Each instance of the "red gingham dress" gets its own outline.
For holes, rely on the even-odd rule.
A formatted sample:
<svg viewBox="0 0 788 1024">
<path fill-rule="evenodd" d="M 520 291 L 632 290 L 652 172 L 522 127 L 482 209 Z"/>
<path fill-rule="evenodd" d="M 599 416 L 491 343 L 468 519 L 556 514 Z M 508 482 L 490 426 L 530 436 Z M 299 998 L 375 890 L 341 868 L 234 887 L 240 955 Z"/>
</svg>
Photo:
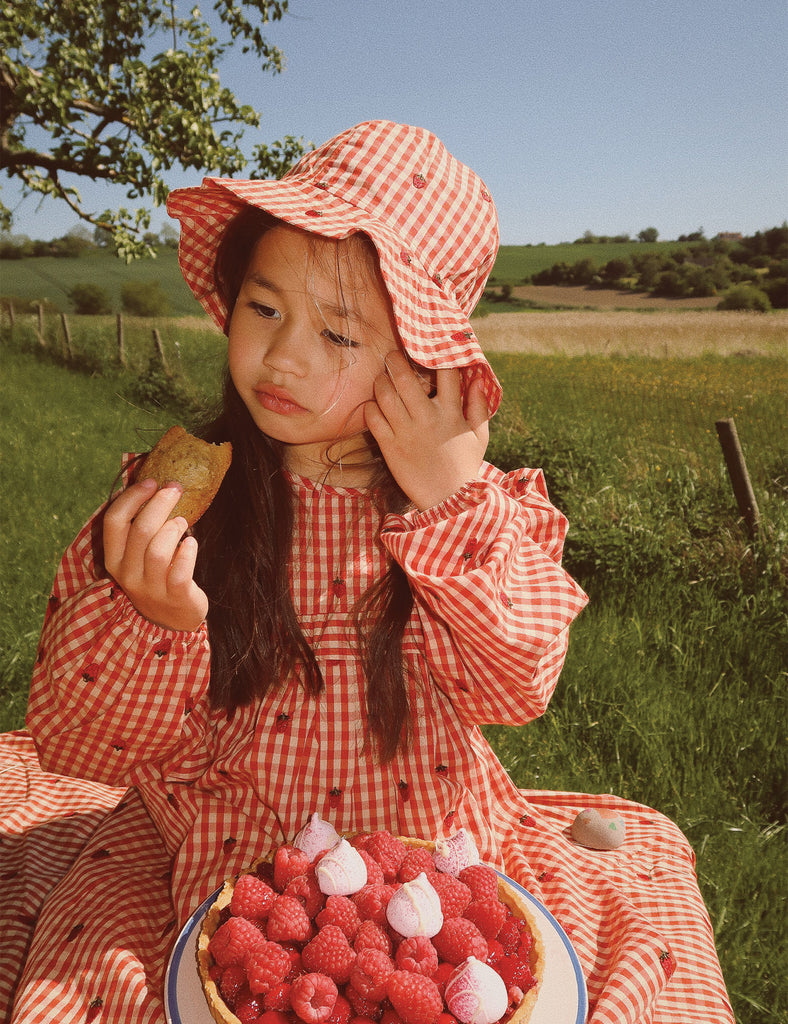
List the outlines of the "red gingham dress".
<svg viewBox="0 0 788 1024">
<path fill-rule="evenodd" d="M 501 472 L 485 465 L 481 478 L 427 512 L 387 516 L 381 525 L 368 493 L 291 478 L 296 510 L 293 587 L 296 610 L 325 676 L 321 697 L 307 698 L 296 679 L 229 718 L 208 706 L 209 640 L 205 627 L 192 634 L 163 630 L 142 619 L 112 581 L 94 576 L 90 523 L 66 552 L 55 581 L 32 686 L 26 730 L 0 737 L 0 923 L 0 1019 L 22 1023 L 163 1024 L 162 980 L 173 941 L 195 907 L 228 876 L 296 833 L 315 810 L 341 831 L 387 829 L 403 835 L 436 838 L 464 826 L 473 833 L 482 857 L 523 884 L 551 910 L 573 940 L 587 981 L 593 1024 L 722 1024 L 733 1021 L 688 843 L 675 825 L 652 810 L 611 797 L 519 791 L 478 731 L 480 722 L 522 724 L 544 712 L 562 668 L 569 626 L 586 597 L 559 565 L 566 522 L 548 501 L 540 471 Z M 380 767 L 362 748 L 365 702 L 350 613 L 353 604 L 390 558 L 405 567 L 416 599 L 404 644 L 415 729 L 411 751 Z M 567 839 L 567 829 L 580 808 L 613 807 L 626 818 L 627 842 L 616 853 L 585 850 Z"/>
</svg>

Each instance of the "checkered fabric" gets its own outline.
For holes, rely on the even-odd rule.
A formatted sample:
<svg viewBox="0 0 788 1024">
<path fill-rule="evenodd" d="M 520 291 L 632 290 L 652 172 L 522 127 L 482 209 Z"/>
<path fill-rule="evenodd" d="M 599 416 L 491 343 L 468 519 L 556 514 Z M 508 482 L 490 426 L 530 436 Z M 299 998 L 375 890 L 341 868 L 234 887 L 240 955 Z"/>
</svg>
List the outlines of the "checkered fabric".
<svg viewBox="0 0 788 1024">
<path fill-rule="evenodd" d="M 326 678 L 319 698 L 306 698 L 296 678 L 229 718 L 208 703 L 209 639 L 204 628 L 193 634 L 162 630 L 142 619 L 112 582 L 95 576 L 89 523 L 66 553 L 57 576 L 35 668 L 26 732 L 0 737 L 0 807 L 12 809 L 0 828 L 0 959 L 0 1020 L 23 1024 L 163 1024 L 162 989 L 167 960 L 180 925 L 223 880 L 295 833 L 315 810 L 342 831 L 383 829 L 433 839 L 465 826 L 474 836 L 484 860 L 506 871 L 543 901 L 570 935 L 582 964 L 591 1002 L 590 1024 L 731 1024 L 732 1018 L 688 844 L 674 824 L 648 808 L 607 796 L 518 791 L 477 728 L 483 722 L 525 723 L 545 711 L 563 661 L 569 627 L 586 597 L 559 566 L 566 522 L 548 501 L 540 471 L 501 472 L 485 465 L 481 478 L 429 511 L 389 516 L 381 523 L 368 494 L 292 478 L 296 522 L 293 590 L 296 609 Z M 364 688 L 353 640 L 352 604 L 381 570 L 390 555 L 406 569 L 416 600 L 404 643 L 416 734 L 410 751 L 381 767 L 363 748 Z M 568 838 L 568 827 L 580 808 L 609 807 L 625 816 L 628 841 L 615 853 L 581 849 Z M 15 1012 L 9 1003 L 17 978 Z"/>
<path fill-rule="evenodd" d="M 180 263 L 183 275 L 202 305 L 221 328 L 226 329 L 227 310 L 214 289 L 214 266 L 218 245 L 230 220 L 247 204 L 263 209 L 293 226 L 330 238 L 340 239 L 364 231 L 374 243 L 403 346 L 412 360 L 428 368 L 461 367 L 466 381 L 481 375 L 491 415 L 500 404 L 501 388 L 481 349 L 469 321 L 494 262 L 498 245 L 497 213 L 489 191 L 474 172 L 450 155 L 438 138 L 423 129 L 380 120 L 357 125 L 304 156 L 281 180 L 242 180 L 206 178 L 201 187 L 174 190 L 168 198 L 167 211 L 181 222 Z"/>
</svg>

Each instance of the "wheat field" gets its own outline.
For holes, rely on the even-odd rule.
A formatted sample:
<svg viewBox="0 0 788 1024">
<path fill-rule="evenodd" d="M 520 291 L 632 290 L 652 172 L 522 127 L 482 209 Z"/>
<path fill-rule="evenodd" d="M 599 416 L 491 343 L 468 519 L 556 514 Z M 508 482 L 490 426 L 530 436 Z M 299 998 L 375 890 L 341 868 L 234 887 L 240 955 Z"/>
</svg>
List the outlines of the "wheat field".
<svg viewBox="0 0 788 1024">
<path fill-rule="evenodd" d="M 788 356 L 788 310 L 765 314 L 727 311 L 677 312 L 663 310 L 654 312 L 570 310 L 545 312 L 495 313 L 471 321 L 484 351 L 576 356 L 583 355 L 648 356 L 656 358 L 695 357 L 712 354 L 719 356 Z"/>
</svg>

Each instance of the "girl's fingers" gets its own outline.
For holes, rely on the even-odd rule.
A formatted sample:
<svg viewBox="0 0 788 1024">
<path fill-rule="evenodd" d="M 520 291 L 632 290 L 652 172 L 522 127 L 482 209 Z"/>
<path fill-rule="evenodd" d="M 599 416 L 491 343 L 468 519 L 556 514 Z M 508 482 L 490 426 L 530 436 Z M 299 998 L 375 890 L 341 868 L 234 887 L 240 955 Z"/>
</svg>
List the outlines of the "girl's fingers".
<svg viewBox="0 0 788 1024">
<path fill-rule="evenodd" d="M 187 535 L 180 543 L 171 561 L 168 578 L 168 590 L 175 592 L 187 588 L 192 584 L 198 549 L 198 545 L 195 538 Z"/>
</svg>

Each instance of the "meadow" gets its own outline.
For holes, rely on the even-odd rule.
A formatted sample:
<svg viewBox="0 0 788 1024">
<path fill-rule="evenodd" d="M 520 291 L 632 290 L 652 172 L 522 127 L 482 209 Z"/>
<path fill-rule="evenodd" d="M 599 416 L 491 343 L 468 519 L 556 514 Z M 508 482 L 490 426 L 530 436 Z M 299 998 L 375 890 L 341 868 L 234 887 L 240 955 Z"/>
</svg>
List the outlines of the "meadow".
<svg viewBox="0 0 788 1024">
<path fill-rule="evenodd" d="M 511 777 L 524 788 L 616 793 L 659 809 L 677 821 L 695 847 L 700 885 L 709 909 L 729 992 L 740 1024 L 788 1024 L 788 986 L 785 981 L 788 772 L 785 738 L 788 569 L 788 363 L 784 314 L 737 320 L 730 314 L 686 319 L 681 341 L 661 313 L 622 315 L 599 330 L 580 313 L 542 325 L 529 312 L 517 345 L 487 317 L 476 325 L 504 387 L 505 401 L 493 424 L 489 458 L 504 468 L 543 466 L 552 498 L 570 519 L 564 563 L 590 594 L 591 602 L 573 627 L 567 663 L 552 704 L 543 718 L 521 729 L 484 728 Z M 213 401 L 223 357 L 222 339 L 201 320 L 159 322 L 166 370 L 153 347 L 150 322 L 126 322 L 127 368 L 117 365 L 113 320 L 72 318 L 73 360 L 68 364 L 57 319 L 47 321 L 46 348 L 36 338 L 33 321 L 19 318 L 12 333 L 6 321 L 0 339 L 0 485 L 3 505 L 0 538 L 0 729 L 21 726 L 30 671 L 51 580 L 63 547 L 112 487 L 121 451 L 147 448 L 166 427 Z M 751 538 L 739 518 L 715 430 L 716 419 L 734 417 L 761 513 L 761 530 Z"/>
</svg>

